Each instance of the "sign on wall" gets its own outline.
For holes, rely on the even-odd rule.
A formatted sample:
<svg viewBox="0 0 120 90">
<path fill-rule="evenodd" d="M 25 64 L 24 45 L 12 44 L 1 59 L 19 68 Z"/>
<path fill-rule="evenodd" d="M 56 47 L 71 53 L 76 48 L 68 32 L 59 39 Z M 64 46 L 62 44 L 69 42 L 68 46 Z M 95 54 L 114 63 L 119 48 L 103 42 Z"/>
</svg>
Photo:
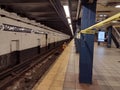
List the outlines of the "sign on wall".
<svg viewBox="0 0 120 90">
<path fill-rule="evenodd" d="M 103 31 L 99 31 L 98 34 L 98 41 L 103 42 L 104 42 L 105 38 L 105 32 Z"/>
</svg>

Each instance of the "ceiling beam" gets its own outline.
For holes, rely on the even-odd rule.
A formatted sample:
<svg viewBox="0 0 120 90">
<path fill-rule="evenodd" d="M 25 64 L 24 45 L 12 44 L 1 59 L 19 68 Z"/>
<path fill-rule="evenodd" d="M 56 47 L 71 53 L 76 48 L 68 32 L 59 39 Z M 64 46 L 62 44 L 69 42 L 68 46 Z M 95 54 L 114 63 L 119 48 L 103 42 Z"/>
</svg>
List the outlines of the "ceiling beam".
<svg viewBox="0 0 120 90">
<path fill-rule="evenodd" d="M 58 15 L 62 20 L 65 25 L 69 28 L 69 26 L 67 22 L 66 15 L 65 14 L 62 6 L 60 0 L 49 0 L 54 9 L 57 13 Z"/>
<path fill-rule="evenodd" d="M 25 6 L 29 5 L 34 6 L 35 5 L 39 6 L 38 5 L 44 6 L 45 5 L 49 5 L 49 3 L 47 2 L 40 2 L 34 3 L 36 2 L 30 3 L 31 2 L 25 3 L 27 2 L 20 3 L 22 2 L 18 3 L 13 2 L 11 3 L 0 3 L 0 5 L 21 5 L 22 6 L 27 5 Z"/>
<path fill-rule="evenodd" d="M 98 13 L 109 13 L 113 11 L 108 10 L 106 11 L 95 11 Z"/>
<path fill-rule="evenodd" d="M 50 22 L 48 23 L 53 22 L 58 22 L 62 20 L 58 19 L 38 19 L 40 20 L 36 19 L 37 22 Z"/>
<path fill-rule="evenodd" d="M 71 35 L 69 28 L 69 26 L 67 22 L 67 19 L 66 19 L 64 11 L 62 6 L 60 0 L 0 0 L 0 6 L 4 7 L 2 8 L 10 12 L 14 12 L 23 17 L 27 17 L 32 20 L 36 20 L 38 22 L 44 23 L 46 25 L 60 31 L 65 33 L 69 35 Z"/>
<path fill-rule="evenodd" d="M 60 22 L 60 18 L 58 17 L 37 17 L 36 20 L 46 20 L 44 21 L 51 20 L 59 20 Z"/>
<path fill-rule="evenodd" d="M 55 17 L 59 17 L 55 14 L 44 13 L 40 14 L 42 13 L 27 13 L 28 16 L 39 17 L 50 17 L 54 18 Z"/>
<path fill-rule="evenodd" d="M 76 16 L 76 20 L 78 20 L 80 15 L 81 9 L 81 2 L 82 1 L 78 0 L 77 11 Z"/>
<path fill-rule="evenodd" d="M 27 13 L 32 14 L 38 14 L 36 13 L 41 14 L 56 14 L 56 13 L 52 11 L 53 12 L 32 12 L 28 11 Z"/>
<path fill-rule="evenodd" d="M 35 3 L 43 2 L 47 2 L 49 0 L 0 0 L 0 3 L 34 3 L 37 2 Z"/>
<path fill-rule="evenodd" d="M 98 0 L 81 0 L 81 4 L 93 3 L 97 1 Z"/>
</svg>

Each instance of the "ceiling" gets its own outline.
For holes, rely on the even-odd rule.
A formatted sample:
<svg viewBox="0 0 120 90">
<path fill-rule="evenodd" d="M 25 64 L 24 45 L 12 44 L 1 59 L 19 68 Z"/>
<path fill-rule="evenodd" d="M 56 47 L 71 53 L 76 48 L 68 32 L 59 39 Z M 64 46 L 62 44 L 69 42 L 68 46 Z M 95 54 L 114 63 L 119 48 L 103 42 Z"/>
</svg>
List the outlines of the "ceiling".
<svg viewBox="0 0 120 90">
<path fill-rule="evenodd" d="M 31 20 L 35 20 L 36 22 L 40 22 L 40 23 L 52 28 L 56 29 L 56 30 L 60 31 L 69 35 L 73 35 L 71 33 L 71 31 L 67 22 L 67 20 L 65 16 L 65 11 L 64 13 L 63 7 L 61 3 L 66 4 L 68 4 L 68 1 L 66 0 L 0 0 L 0 6 L 1 8 L 6 10 L 10 12 L 14 12 L 23 17 L 27 17 L 28 18 Z M 75 0 L 71 3 L 76 3 L 77 0 Z M 75 12 L 74 13 L 75 15 Z"/>
<path fill-rule="evenodd" d="M 76 29 L 76 22 L 79 17 L 80 19 L 81 11 L 80 13 L 81 7 L 81 2 L 91 2 L 94 0 L 0 0 L 0 7 L 10 12 L 14 12 L 23 17 L 26 17 L 30 19 L 31 20 L 35 20 L 37 22 L 45 25 L 55 29 L 69 35 L 72 35 L 68 24 L 67 21 L 64 10 L 62 5 L 64 5 L 68 4 L 70 6 L 70 10 L 72 22 L 74 33 Z M 96 18 L 97 16 L 97 21 L 101 21 L 106 18 L 111 16 L 112 15 L 117 13 L 120 12 L 120 9 L 118 9 L 114 8 L 115 5 L 120 4 L 120 0 L 98 0 L 97 3 L 97 8 L 96 12 L 97 12 Z M 107 15 L 106 17 L 100 17 L 100 14 Z"/>
<path fill-rule="evenodd" d="M 118 13 L 120 13 L 120 8 L 115 8 L 116 5 L 120 5 L 120 0 L 97 0 L 97 15 L 96 13 L 97 20 L 100 20 L 101 21 L 109 17 Z M 103 16 L 99 16 L 102 15 L 107 15 L 105 17 Z"/>
</svg>

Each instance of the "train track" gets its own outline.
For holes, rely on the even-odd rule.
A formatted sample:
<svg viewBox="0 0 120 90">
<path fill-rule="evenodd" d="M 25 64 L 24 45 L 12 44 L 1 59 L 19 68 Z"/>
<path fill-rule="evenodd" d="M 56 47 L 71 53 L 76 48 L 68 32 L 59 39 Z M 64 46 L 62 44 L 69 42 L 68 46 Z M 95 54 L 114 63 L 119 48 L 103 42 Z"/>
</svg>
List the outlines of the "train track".
<svg viewBox="0 0 120 90">
<path fill-rule="evenodd" d="M 51 50 L 45 54 L 40 57 L 41 56 L 37 56 L 30 59 L 32 60 L 27 60 L 15 66 L 14 67 L 7 70 L 1 73 L 0 74 L 0 90 L 5 90 L 6 88 L 6 87 L 10 86 L 10 83 L 13 82 L 22 76 L 26 72 L 30 70 L 34 67 L 39 64 L 39 68 L 40 68 L 39 72 L 37 72 L 39 75 L 37 79 L 33 82 L 32 83 L 29 88 L 29 89 L 30 90 L 30 88 L 32 88 L 37 81 L 39 77 L 40 78 L 42 76 L 51 65 L 55 60 L 58 56 L 60 52 L 61 52 L 63 51 L 59 48 L 54 48 L 56 49 Z"/>
</svg>

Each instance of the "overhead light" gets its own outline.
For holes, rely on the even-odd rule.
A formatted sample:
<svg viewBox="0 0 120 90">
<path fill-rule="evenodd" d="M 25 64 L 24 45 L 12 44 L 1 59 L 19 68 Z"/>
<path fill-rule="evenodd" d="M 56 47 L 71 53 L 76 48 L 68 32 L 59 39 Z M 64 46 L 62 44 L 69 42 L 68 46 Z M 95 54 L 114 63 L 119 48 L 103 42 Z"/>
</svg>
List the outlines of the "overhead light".
<svg viewBox="0 0 120 90">
<path fill-rule="evenodd" d="M 99 17 L 107 17 L 107 15 L 105 14 L 100 14 Z"/>
<path fill-rule="evenodd" d="M 67 5 L 63 5 L 64 10 L 66 15 L 66 17 L 70 17 L 70 15 L 69 6 Z"/>
<path fill-rule="evenodd" d="M 101 14 L 98 16 L 103 17 L 103 15 Z"/>
<path fill-rule="evenodd" d="M 71 24 L 69 25 L 72 33 L 72 35 L 74 35 L 72 25 Z"/>
<path fill-rule="evenodd" d="M 70 27 L 72 30 L 72 25 L 70 23 Z"/>
<path fill-rule="evenodd" d="M 104 13 L 104 17 L 107 17 L 106 13 L 105 15 Z"/>
<path fill-rule="evenodd" d="M 67 19 L 69 24 L 71 23 L 71 19 L 69 18 Z"/>
<path fill-rule="evenodd" d="M 117 23 L 119 21 L 112 21 L 112 23 Z"/>
<path fill-rule="evenodd" d="M 115 8 L 120 8 L 120 5 L 116 5 Z"/>
<path fill-rule="evenodd" d="M 71 30 L 72 35 L 74 35 L 73 30 L 71 23 L 71 19 L 70 15 L 69 6 L 67 5 L 63 5 L 64 10 L 66 15 L 66 17 L 68 21 L 69 26 Z"/>
</svg>

